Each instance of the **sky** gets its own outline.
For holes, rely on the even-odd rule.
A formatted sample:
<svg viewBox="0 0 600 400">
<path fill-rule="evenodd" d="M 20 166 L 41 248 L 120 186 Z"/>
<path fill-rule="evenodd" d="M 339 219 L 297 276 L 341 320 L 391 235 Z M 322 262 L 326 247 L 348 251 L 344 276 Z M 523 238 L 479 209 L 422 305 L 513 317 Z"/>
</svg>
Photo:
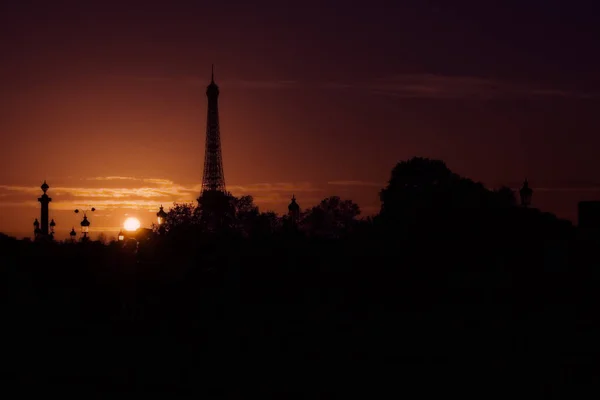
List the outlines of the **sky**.
<svg viewBox="0 0 600 400">
<path fill-rule="evenodd" d="M 39 188 L 45 178 L 50 186 L 50 214 L 56 221 L 57 237 L 64 237 L 82 218 L 73 209 L 97 208 L 90 216 L 91 231 L 115 236 L 126 217 L 135 216 L 149 228 L 161 203 L 167 209 L 175 202 L 192 202 L 199 196 L 203 165 L 207 102 L 205 92 L 213 62 L 220 91 L 219 108 L 226 186 L 235 195 L 252 194 L 261 209 L 284 213 L 293 193 L 304 209 L 333 194 L 356 201 L 366 216 L 379 211 L 379 193 L 397 162 L 416 156 L 443 159 L 451 170 L 493 188 L 505 185 L 518 189 L 526 176 L 534 190 L 533 206 L 575 222 L 578 201 L 600 199 L 599 158 L 600 55 L 597 50 L 600 28 L 595 19 L 600 7 L 591 1 L 442 1 L 424 0 L 351 2 L 315 1 L 176 1 L 164 2 L 120 1 L 24 1 L 0 2 L 0 151 L 0 231 L 17 236 L 31 236 L 34 218 L 39 217 Z"/>
</svg>

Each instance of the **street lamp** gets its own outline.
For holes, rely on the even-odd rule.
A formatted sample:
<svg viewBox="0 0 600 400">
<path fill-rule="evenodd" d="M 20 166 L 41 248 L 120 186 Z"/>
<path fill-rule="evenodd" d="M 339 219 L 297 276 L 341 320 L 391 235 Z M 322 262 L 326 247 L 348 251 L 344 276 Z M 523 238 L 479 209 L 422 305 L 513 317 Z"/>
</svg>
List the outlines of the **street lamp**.
<svg viewBox="0 0 600 400">
<path fill-rule="evenodd" d="M 87 237 L 89 233 L 89 229 L 90 223 L 86 216 L 84 215 L 82 222 L 79 224 L 81 225 L 82 239 L 83 240 L 87 239 Z"/>
<path fill-rule="evenodd" d="M 164 210 L 162 205 L 161 205 L 159 210 L 156 215 L 157 215 L 157 221 L 159 226 L 162 226 L 165 222 L 167 218 L 168 215 L 167 214 Z"/>
<path fill-rule="evenodd" d="M 118 241 L 122 242 L 123 240 L 124 242 L 124 235 L 121 229 L 118 234 Z"/>
<path fill-rule="evenodd" d="M 77 233 L 76 232 L 73 227 L 70 233 L 69 234 L 72 242 L 74 242 L 76 238 Z"/>
<path fill-rule="evenodd" d="M 531 203 L 532 194 L 532 190 L 529 186 L 528 181 L 526 178 L 525 180 L 522 187 L 519 192 L 521 200 L 521 205 L 524 207 L 528 207 Z"/>
<path fill-rule="evenodd" d="M 88 238 L 89 231 L 89 227 L 91 224 L 87 218 L 86 214 L 87 210 L 82 211 L 84 215 L 82 220 L 80 224 L 81 228 L 82 236 L 82 240 L 87 240 Z M 93 212 L 96 210 L 93 206 L 89 211 Z M 76 214 L 80 212 L 79 208 L 74 210 Z"/>
<path fill-rule="evenodd" d="M 40 224 L 37 218 L 36 218 L 33 224 L 34 228 L 34 237 L 36 240 L 39 236 L 41 232 L 40 228 Z"/>
<path fill-rule="evenodd" d="M 50 224 L 49 222 L 50 232 L 51 237 L 53 237 L 54 236 L 56 223 L 55 223 L 54 219 L 51 219 Z"/>
</svg>

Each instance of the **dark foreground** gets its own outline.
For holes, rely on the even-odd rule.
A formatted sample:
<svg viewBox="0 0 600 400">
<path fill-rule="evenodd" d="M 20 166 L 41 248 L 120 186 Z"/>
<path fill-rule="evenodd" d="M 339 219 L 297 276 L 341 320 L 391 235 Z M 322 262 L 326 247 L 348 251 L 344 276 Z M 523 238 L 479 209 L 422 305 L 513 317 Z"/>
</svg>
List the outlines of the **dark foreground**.
<svg viewBox="0 0 600 400">
<path fill-rule="evenodd" d="M 239 240 L 207 242 L 201 245 L 158 243 L 133 255 L 115 245 L 44 245 L 21 242 L 5 243 L 2 276 L 2 390 L 16 393 L 137 394 L 181 397 L 196 395 L 247 397 L 256 394 L 280 397 L 336 397 L 381 395 L 471 394 L 487 397 L 498 395 L 568 393 L 570 397 L 595 388 L 600 334 L 595 246 L 594 242 L 514 242 L 509 248 L 497 242 L 417 241 L 394 242 L 380 238 L 336 240 L 278 239 L 258 241 Z"/>
</svg>

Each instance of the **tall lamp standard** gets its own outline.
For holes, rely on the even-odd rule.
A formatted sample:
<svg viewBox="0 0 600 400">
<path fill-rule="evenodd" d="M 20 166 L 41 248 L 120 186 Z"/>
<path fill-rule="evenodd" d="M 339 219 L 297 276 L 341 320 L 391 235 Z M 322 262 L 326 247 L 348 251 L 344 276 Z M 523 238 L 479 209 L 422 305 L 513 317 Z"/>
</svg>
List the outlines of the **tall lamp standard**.
<svg viewBox="0 0 600 400">
<path fill-rule="evenodd" d="M 54 220 L 55 219 L 51 219 L 49 226 L 50 230 L 49 235 L 51 239 L 54 239 L 55 229 L 56 224 Z"/>
<path fill-rule="evenodd" d="M 88 221 L 87 216 L 86 214 L 88 210 L 83 210 L 83 218 L 80 224 L 81 228 L 82 236 L 81 240 L 84 241 L 88 240 L 89 231 L 89 227 L 91 224 L 89 220 Z M 93 212 L 96 210 L 93 206 L 89 211 Z M 80 212 L 79 208 L 74 210 L 76 214 Z"/>
<path fill-rule="evenodd" d="M 75 242 L 77 233 L 76 232 L 74 228 L 74 226 L 69 234 L 71 239 L 71 242 Z"/>
<path fill-rule="evenodd" d="M 521 201 L 521 205 L 524 207 L 529 207 L 531 204 L 532 193 L 533 191 L 529 186 L 528 180 L 526 178 L 525 180 L 522 187 L 519 192 Z"/>
<path fill-rule="evenodd" d="M 161 205 L 159 210 L 156 215 L 157 215 L 157 222 L 159 227 L 159 231 L 160 233 L 164 232 L 165 227 L 164 225 L 168 216 L 168 215 L 164 210 L 162 205 Z"/>
<path fill-rule="evenodd" d="M 41 234 L 40 224 L 37 218 L 36 218 L 33 224 L 34 228 L 34 239 L 37 240 Z"/>
</svg>

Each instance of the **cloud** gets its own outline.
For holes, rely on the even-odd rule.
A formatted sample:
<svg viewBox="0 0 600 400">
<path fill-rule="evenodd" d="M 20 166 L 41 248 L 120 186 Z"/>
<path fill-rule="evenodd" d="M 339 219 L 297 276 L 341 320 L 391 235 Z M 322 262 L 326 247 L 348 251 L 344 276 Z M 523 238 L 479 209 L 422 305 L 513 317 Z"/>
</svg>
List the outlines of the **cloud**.
<svg viewBox="0 0 600 400">
<path fill-rule="evenodd" d="M 143 182 L 149 183 L 153 183 L 164 186 L 169 186 L 174 185 L 174 182 L 170 180 L 166 179 L 153 178 L 149 178 L 147 179 L 143 179 Z"/>
<path fill-rule="evenodd" d="M 272 81 L 264 80 L 259 80 L 255 81 L 249 80 L 234 80 L 226 81 L 226 80 L 218 83 L 223 86 L 237 88 L 260 89 L 285 89 L 289 88 L 300 87 L 301 83 L 297 81 L 291 80 L 276 80 Z M 206 86 L 206 80 L 202 83 Z"/>
<path fill-rule="evenodd" d="M 516 83 L 501 80 L 470 76 L 453 76 L 430 74 L 403 74 L 376 81 L 365 83 L 362 87 L 375 93 L 391 95 L 396 97 L 411 98 L 442 99 L 485 99 L 527 97 L 554 97 L 587 98 L 598 97 L 598 94 L 569 91 L 557 88 L 539 87 L 533 85 Z"/>
<path fill-rule="evenodd" d="M 282 89 L 286 88 L 299 87 L 301 83 L 294 80 L 255 80 L 239 79 L 223 80 L 219 79 L 218 82 L 219 86 L 231 88 L 254 89 Z M 209 83 L 208 77 L 200 77 L 190 76 L 186 77 L 164 76 L 133 76 L 129 77 L 125 76 L 115 76 L 118 78 L 123 78 L 140 82 L 149 83 L 164 83 L 202 87 L 206 87 Z"/>
<path fill-rule="evenodd" d="M 356 180 L 347 180 L 345 181 L 333 181 L 327 182 L 328 185 L 345 186 L 362 186 L 377 187 L 381 187 L 385 186 L 385 184 L 377 182 L 358 181 Z"/>
<path fill-rule="evenodd" d="M 86 180 L 95 180 L 102 181 L 121 180 L 140 180 L 132 177 L 114 176 L 107 176 L 105 177 L 98 177 L 86 178 Z"/>
<path fill-rule="evenodd" d="M 584 192 L 600 192 L 600 187 L 540 187 L 530 186 L 534 192 L 577 192 L 579 193 Z M 520 190 L 520 187 L 512 189 L 516 191 Z"/>
<path fill-rule="evenodd" d="M 357 92 L 411 99 L 474 99 L 483 100 L 509 98 L 546 98 L 595 99 L 600 98 L 600 93 L 583 90 L 570 90 L 552 85 L 537 85 L 512 82 L 507 80 L 478 76 L 462 75 L 449 75 L 430 73 L 415 73 L 411 74 L 397 74 L 372 80 L 339 82 L 315 81 L 304 81 L 289 79 L 268 80 L 238 79 L 217 79 L 218 85 L 224 88 L 241 89 L 289 90 L 310 88 L 317 90 L 350 90 Z M 209 81 L 206 76 L 143 76 L 111 75 L 112 78 L 151 83 L 162 83 L 170 85 L 190 86 L 204 88 L 208 85 Z"/>
<path fill-rule="evenodd" d="M 83 179 L 90 185 L 52 185 L 48 193 L 53 199 L 51 206 L 54 210 L 70 210 L 93 207 L 103 211 L 123 209 L 156 210 L 161 203 L 168 207 L 174 203 L 194 202 L 201 191 L 201 184 L 178 184 L 169 179 L 159 178 L 115 177 L 111 176 Z M 377 190 L 383 187 L 385 183 L 356 180 L 337 180 L 327 182 L 322 187 L 309 182 L 252 183 L 228 185 L 228 189 L 234 196 L 252 195 L 257 205 L 264 209 L 285 209 L 293 194 L 306 206 L 317 203 L 329 194 L 327 186 L 347 189 L 363 187 L 369 190 Z M 37 199 L 42 191 L 36 186 L 0 185 L 0 206 L 38 208 Z M 600 185 L 583 182 L 579 184 L 565 184 L 532 186 L 533 192 L 588 192 L 592 193 L 600 192 Z M 521 187 L 518 183 L 510 184 L 516 192 Z M 96 187 L 94 182 L 103 182 L 102 187 Z"/>
<path fill-rule="evenodd" d="M 83 180 L 91 182 L 101 181 L 105 183 L 118 181 L 122 183 L 117 187 L 103 187 L 96 187 L 92 185 L 80 185 L 76 186 L 62 185 L 51 186 L 48 193 L 53 199 L 52 208 L 58 210 L 72 210 L 76 208 L 94 207 L 106 209 L 127 208 L 156 209 L 159 202 L 168 203 L 186 201 L 195 198 L 200 189 L 200 185 L 193 185 L 187 186 L 176 184 L 167 179 L 126 177 L 114 177 L 96 177 Z M 0 185 L 1 206 L 16 205 L 38 207 L 37 196 L 41 194 L 41 190 L 37 187 Z"/>
<path fill-rule="evenodd" d="M 600 94 L 566 90 L 554 87 L 539 87 L 534 85 L 514 83 L 507 81 L 474 76 L 455 76 L 425 73 L 418 74 L 400 74 L 380 79 L 360 82 L 303 82 L 295 80 L 220 80 L 219 85 L 232 88 L 277 89 L 311 88 L 337 90 L 350 90 L 366 92 L 377 95 L 385 95 L 403 98 L 426 99 L 484 99 L 534 97 L 588 98 L 599 98 Z M 207 82 L 206 78 L 188 78 L 180 81 L 197 86 L 206 86 Z"/>
<path fill-rule="evenodd" d="M 83 180 L 90 183 L 97 182 L 103 182 L 102 188 L 91 185 L 80 185 L 76 186 L 64 185 L 51 186 L 48 194 L 53 198 L 52 205 L 53 210 L 73 210 L 77 208 L 84 208 L 95 207 L 99 210 L 126 209 L 136 209 L 155 210 L 159 204 L 167 204 L 190 202 L 194 202 L 201 191 L 201 184 L 184 185 L 175 183 L 168 179 L 158 178 L 112 177 L 96 177 Z M 303 196 L 304 201 L 314 197 L 323 190 L 308 182 L 291 183 L 286 181 L 275 183 L 255 183 L 239 185 L 229 185 L 227 189 L 237 196 L 246 195 L 252 195 L 259 206 L 277 207 L 287 203 L 293 194 L 305 193 L 311 196 Z M 0 185 L 0 205 L 7 207 L 23 206 L 34 208 L 40 207 L 37 198 L 41 193 L 41 189 L 37 187 L 10 185 Z M 119 187 L 112 187 L 115 182 L 120 182 Z M 106 187 L 110 181 L 111 187 Z"/>
<path fill-rule="evenodd" d="M 235 192 L 294 192 L 292 191 L 307 192 L 322 191 L 322 189 L 315 186 L 309 182 L 291 183 L 280 182 L 278 183 L 257 183 L 242 185 L 238 185 L 228 186 L 228 190 Z"/>
<path fill-rule="evenodd" d="M 4 190 L 5 192 L 6 193 L 1 193 L 5 196 L 9 196 L 13 193 L 10 192 L 16 192 L 36 194 L 41 194 L 41 189 L 37 187 L 29 187 L 13 185 L 0 185 L 0 190 Z"/>
</svg>

